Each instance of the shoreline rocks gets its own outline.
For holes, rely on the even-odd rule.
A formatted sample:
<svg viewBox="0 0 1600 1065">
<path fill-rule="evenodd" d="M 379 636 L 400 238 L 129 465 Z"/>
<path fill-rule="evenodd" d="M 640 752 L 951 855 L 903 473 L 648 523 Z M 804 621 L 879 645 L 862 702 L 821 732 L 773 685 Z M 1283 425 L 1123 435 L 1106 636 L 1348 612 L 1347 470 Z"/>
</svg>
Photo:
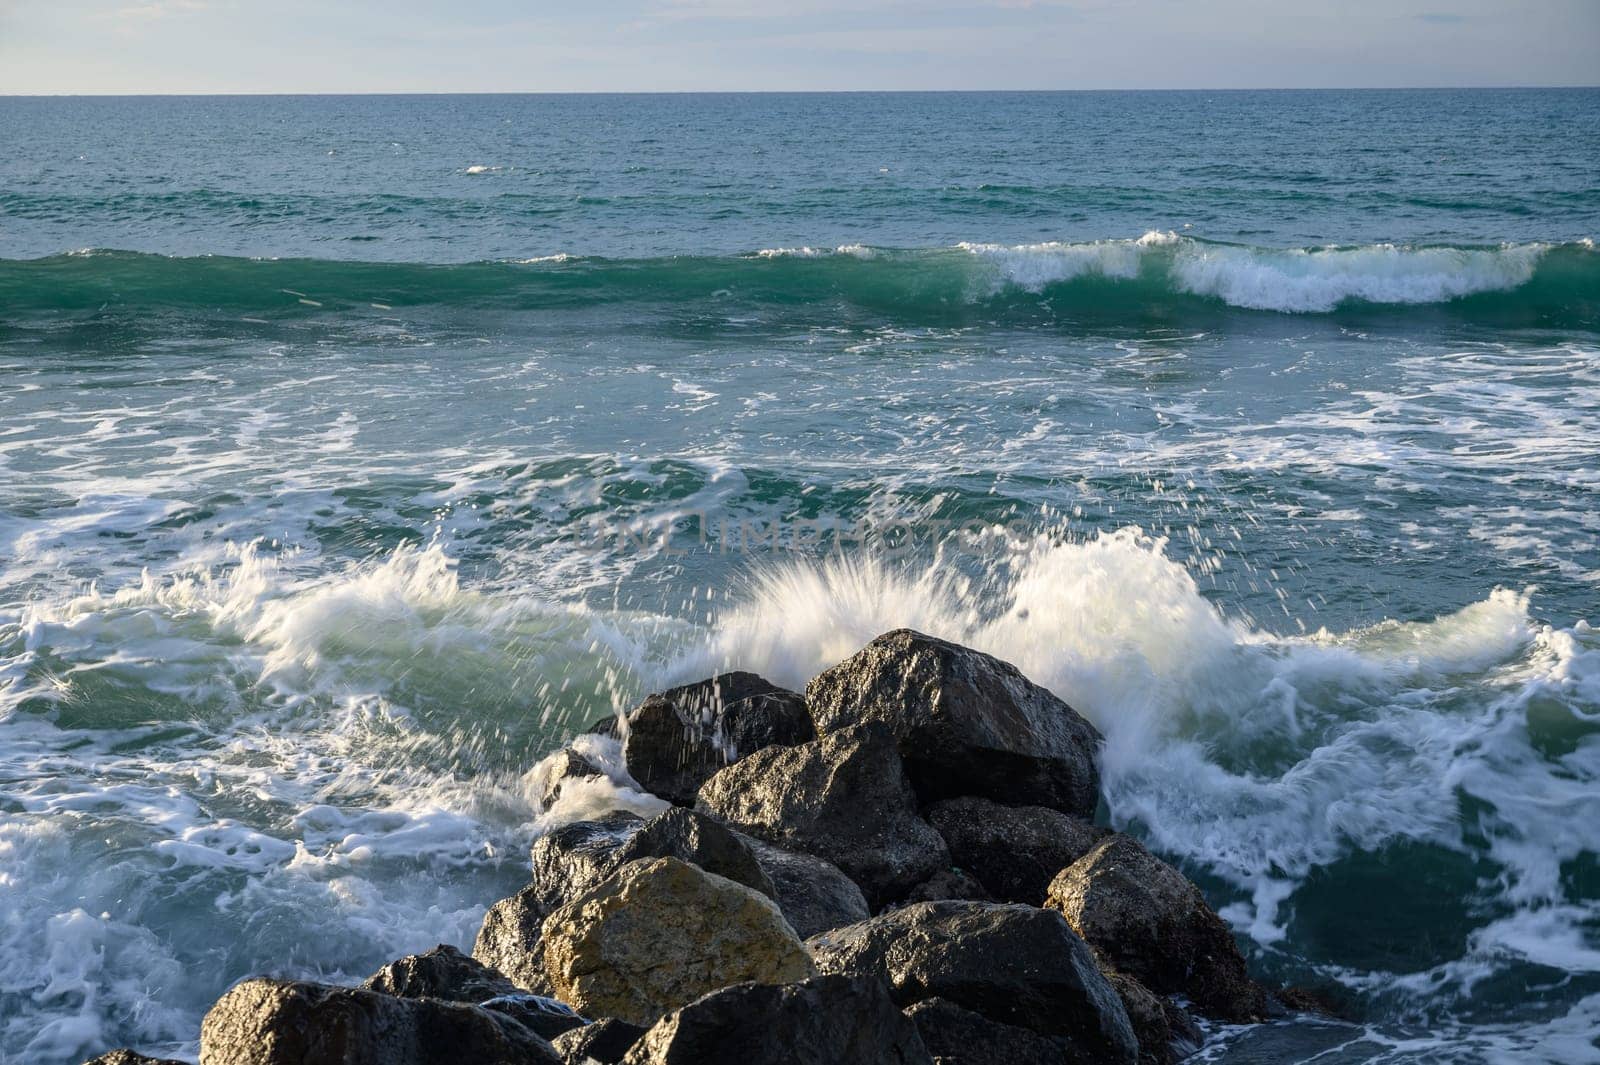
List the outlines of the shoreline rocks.
<svg viewBox="0 0 1600 1065">
<path fill-rule="evenodd" d="M 699 787 L 718 770 L 757 750 L 772 745 L 792 746 L 816 738 L 812 722 L 801 695 L 778 687 L 753 673 L 729 672 L 710 679 L 651 695 L 629 715 L 624 751 L 630 773 L 646 790 L 676 805 L 693 806 Z"/>
<path fill-rule="evenodd" d="M 820 737 L 876 720 L 892 730 L 917 795 L 925 803 L 964 796 L 979 796 L 1007 803 L 1042 805 L 1087 818 L 1092 817 L 1099 800 L 1099 774 L 1095 759 L 1103 739 L 1093 725 L 1052 693 L 1028 680 L 1014 666 L 981 652 L 903 628 L 878 637 L 857 654 L 810 681 L 805 696 Z"/>
<path fill-rule="evenodd" d="M 1137 1058 L 1137 1042 L 1123 1003 L 1098 969 L 1091 951 L 1058 913 L 1018 904 L 947 901 L 917 904 L 815 937 L 807 944 L 821 972 L 884 978 L 902 1008 L 930 998 L 942 998 L 997 1023 L 1030 1029 L 1043 1035 L 1064 1037 L 1089 1060 L 1133 1065 Z"/>
<path fill-rule="evenodd" d="M 882 983 L 876 979 L 842 976 L 819 976 L 782 986 L 743 984 L 715 991 L 658 1021 L 623 1059 L 623 1065 L 847 1065 L 934 1065 L 913 1022 L 901 1012 Z"/>
<path fill-rule="evenodd" d="M 1074 928 L 1110 966 L 1133 977 L 1155 993 L 1187 995 L 1199 1011 L 1236 1024 L 1266 1020 L 1267 1006 L 1265 992 L 1250 976 L 1229 928 L 1208 906 L 1198 888 L 1131 837 L 1115 833 L 1052 880 L 1045 906 L 1063 913 Z"/>
<path fill-rule="evenodd" d="M 204 1017 L 201 1034 L 200 1065 L 456 1065 L 465 1060 L 486 1065 L 561 1065 L 561 1059 L 547 1041 L 507 1015 L 476 1006 L 426 998 L 402 998 L 373 991 L 258 978 L 244 981 L 225 994 Z"/>
<path fill-rule="evenodd" d="M 818 856 L 838 867 L 859 886 L 871 906 L 882 907 L 948 865 L 948 851 L 941 836 L 916 813 L 916 800 L 902 768 L 889 729 L 876 723 L 843 730 L 795 747 L 768 747 L 720 771 L 700 788 L 698 808 L 769 844 Z"/>
<path fill-rule="evenodd" d="M 928 820 L 946 841 L 953 863 L 978 882 L 994 899 L 1040 906 L 1055 875 L 1090 851 L 1108 833 L 1089 822 L 1043 806 L 1008 807 L 990 800 L 969 796 L 936 803 L 925 811 Z"/>
<path fill-rule="evenodd" d="M 1066 704 L 999 659 L 909 630 L 895 630 L 810 682 L 803 697 L 748 673 L 731 673 L 650 696 L 626 718 L 596 723 L 626 749 L 628 774 L 672 804 L 651 818 L 620 810 L 553 829 L 532 845 L 527 887 L 489 906 L 470 957 L 446 943 L 387 964 L 357 988 L 261 978 L 242 980 L 217 1001 L 201 1026 L 200 1065 L 840 1065 L 1170 1065 L 1200 1045 L 1202 1034 L 1175 996 L 1211 1019 L 1245 1024 L 1302 1001 L 1289 992 L 1274 1001 L 1252 977 L 1232 933 L 1194 884 L 1131 837 L 1097 826 L 1099 733 Z M 546 809 L 564 785 L 601 776 L 587 738 L 546 760 L 533 783 Z M 102 1055 L 94 1065 L 167 1065 L 125 1050 Z"/>
</svg>

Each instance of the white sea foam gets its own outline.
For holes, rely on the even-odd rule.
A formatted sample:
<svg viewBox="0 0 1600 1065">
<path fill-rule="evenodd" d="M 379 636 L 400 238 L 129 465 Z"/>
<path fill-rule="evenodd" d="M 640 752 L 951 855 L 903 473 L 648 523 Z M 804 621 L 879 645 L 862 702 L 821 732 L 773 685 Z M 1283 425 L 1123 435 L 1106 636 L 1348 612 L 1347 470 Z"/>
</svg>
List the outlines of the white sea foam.
<svg viewBox="0 0 1600 1065">
<path fill-rule="evenodd" d="M 1135 240 L 1108 240 L 1085 243 L 1053 242 L 1018 245 L 963 243 L 957 246 L 996 268 L 995 283 L 1039 292 L 1050 285 L 1090 276 L 1125 281 L 1139 277 L 1142 270 L 1162 270 L 1175 291 L 1219 299 L 1235 307 L 1294 313 L 1326 312 L 1351 301 L 1385 304 L 1422 304 L 1443 302 L 1478 293 L 1513 289 L 1528 282 L 1551 245 L 1533 243 L 1481 249 L 1407 246 L 1388 244 L 1343 248 L 1277 250 L 1202 242 L 1167 231 L 1152 231 Z"/>
<path fill-rule="evenodd" d="M 813 259 L 834 256 L 843 256 L 861 259 L 875 258 L 878 253 L 876 249 L 860 244 L 845 244 L 833 248 L 804 246 L 766 248 L 756 252 L 757 257 L 765 259 L 777 259 L 792 258 Z"/>
<path fill-rule="evenodd" d="M 1051 284 L 1086 276 L 1128 280 L 1138 276 L 1144 250 L 1158 244 L 1141 239 L 1134 241 L 1102 241 L 1091 243 L 1073 243 L 1051 242 L 1012 246 L 994 244 L 962 242 L 958 247 L 992 265 L 998 272 L 995 283 L 1014 285 L 1030 291 L 1038 291 Z"/>
<path fill-rule="evenodd" d="M 1380 304 L 1421 304 L 1442 302 L 1481 292 L 1510 290 L 1528 282 L 1549 246 L 1541 244 L 1508 245 L 1497 249 L 1416 248 L 1386 244 L 1361 247 L 1277 251 L 1186 242 L 1173 259 L 1172 274 L 1181 291 L 1216 297 L 1235 307 L 1290 312 L 1326 312 L 1351 299 Z"/>
</svg>

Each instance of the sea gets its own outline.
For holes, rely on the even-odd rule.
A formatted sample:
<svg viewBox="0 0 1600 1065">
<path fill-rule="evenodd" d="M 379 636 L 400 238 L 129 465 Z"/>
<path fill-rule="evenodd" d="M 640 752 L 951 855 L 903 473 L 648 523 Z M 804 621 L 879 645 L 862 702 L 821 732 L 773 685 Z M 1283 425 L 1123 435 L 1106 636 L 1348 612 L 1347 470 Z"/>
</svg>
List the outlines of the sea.
<svg viewBox="0 0 1600 1065">
<path fill-rule="evenodd" d="M 526 883 L 532 839 L 575 811 L 540 807 L 540 757 L 652 690 L 737 667 L 796 688 L 882 631 L 907 625 L 1000 655 L 1082 711 L 1105 735 L 1102 822 L 1133 833 L 1200 883 L 1263 980 L 1313 989 L 1338 1016 L 1209 1029 L 1201 1063 L 1600 1063 L 1600 251 L 1600 90 L 730 95 L 0 98 L 0 1061 L 69 1065 L 116 1045 L 194 1060 L 202 1014 L 231 983 L 258 972 L 353 984 L 390 959 L 443 942 L 469 948 L 486 907 Z M 651 808 L 617 769 L 584 803 Z"/>
</svg>

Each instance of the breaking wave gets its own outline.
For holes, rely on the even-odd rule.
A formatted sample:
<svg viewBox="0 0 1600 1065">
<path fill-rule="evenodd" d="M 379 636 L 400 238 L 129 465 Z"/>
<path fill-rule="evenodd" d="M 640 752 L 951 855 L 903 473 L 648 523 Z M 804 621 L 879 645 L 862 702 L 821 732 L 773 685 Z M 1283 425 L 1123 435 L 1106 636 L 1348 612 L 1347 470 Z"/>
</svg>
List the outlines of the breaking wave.
<svg viewBox="0 0 1600 1065">
<path fill-rule="evenodd" d="M 417 264 L 215 257 L 173 258 L 140 253 L 93 250 L 41 259 L 0 261 L 0 298 L 12 315 L 44 312 L 113 313 L 120 309 L 181 308 L 263 316 L 303 316 L 352 310 L 388 312 L 423 306 L 542 309 L 636 302 L 703 302 L 712 307 L 825 308 L 891 314 L 901 321 L 942 321 L 972 316 L 1170 318 L 1228 310 L 1288 314 L 1350 313 L 1428 308 L 1491 321 L 1591 328 L 1600 322 L 1600 258 L 1591 241 L 1471 247 L 1402 245 L 1276 249 L 1219 243 L 1153 231 L 1137 239 L 1007 245 L 967 243 L 948 248 L 909 250 L 858 246 L 773 248 L 742 257 L 684 256 L 631 260 L 555 255 L 508 262 Z"/>
</svg>

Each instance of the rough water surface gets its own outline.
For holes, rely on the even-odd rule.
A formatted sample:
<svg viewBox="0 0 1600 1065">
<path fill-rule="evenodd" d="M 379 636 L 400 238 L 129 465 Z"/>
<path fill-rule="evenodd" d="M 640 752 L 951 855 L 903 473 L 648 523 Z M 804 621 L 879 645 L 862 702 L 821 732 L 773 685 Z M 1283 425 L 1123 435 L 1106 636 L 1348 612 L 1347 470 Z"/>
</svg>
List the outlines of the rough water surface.
<svg viewBox="0 0 1600 1065">
<path fill-rule="evenodd" d="M 488 904 L 521 886 L 540 819 L 537 758 L 642 693 L 738 667 L 794 688 L 884 631 L 907 625 L 1000 655 L 1088 715 L 1106 735 L 1104 814 L 1200 881 L 1263 978 L 1319 989 L 1351 1018 L 1212 1031 L 1208 1062 L 1600 1062 L 1600 612 L 1600 138 L 1600 91 L 1510 92 L 0 100 L 0 648 L 0 1059 L 69 1065 L 113 1045 L 194 1056 L 200 1014 L 231 983 L 254 972 L 353 982 L 398 955 L 471 939 Z M 621 780 L 575 789 L 564 803 L 653 805 Z"/>
</svg>

